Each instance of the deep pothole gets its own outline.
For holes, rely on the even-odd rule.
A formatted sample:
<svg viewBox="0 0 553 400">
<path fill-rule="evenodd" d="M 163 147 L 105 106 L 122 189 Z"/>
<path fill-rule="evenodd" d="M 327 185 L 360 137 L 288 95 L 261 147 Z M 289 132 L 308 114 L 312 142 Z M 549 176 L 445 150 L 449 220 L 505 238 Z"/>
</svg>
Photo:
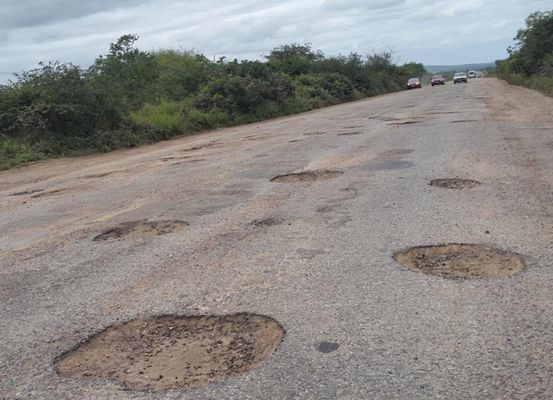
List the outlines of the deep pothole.
<svg viewBox="0 0 553 400">
<path fill-rule="evenodd" d="M 410 270 L 447 278 L 499 278 L 511 276 L 525 269 L 525 263 L 522 257 L 515 253 L 495 248 L 477 244 L 444 244 L 442 245 L 417 247 L 395 253 L 394 259 Z"/>
<path fill-rule="evenodd" d="M 110 228 L 98 235 L 94 237 L 94 241 L 125 239 L 130 239 L 162 235 L 170 233 L 189 225 L 187 221 L 173 220 L 151 221 L 142 220 L 140 221 L 135 221 L 125 222 L 115 227 Z"/>
<path fill-rule="evenodd" d="M 443 178 L 441 179 L 435 179 L 430 182 L 430 185 L 436 187 L 452 189 L 467 189 L 474 188 L 481 185 L 481 182 L 473 180 L 468 179 L 456 178 Z"/>
<path fill-rule="evenodd" d="M 284 183 L 309 182 L 320 180 L 324 180 L 334 178 L 342 174 L 342 171 L 324 170 L 318 170 L 316 171 L 308 171 L 295 173 L 291 173 L 277 176 L 271 179 L 271 182 Z"/>
<path fill-rule="evenodd" d="M 69 377 L 116 380 L 131 389 L 150 390 L 160 390 L 177 388 L 198 387 L 252 370 L 257 367 L 274 352 L 285 336 L 285 332 L 281 325 L 272 318 L 253 314 L 242 313 L 223 316 L 165 316 L 133 320 L 122 324 L 109 327 L 60 357 L 56 362 L 57 371 L 61 376 Z"/>
</svg>

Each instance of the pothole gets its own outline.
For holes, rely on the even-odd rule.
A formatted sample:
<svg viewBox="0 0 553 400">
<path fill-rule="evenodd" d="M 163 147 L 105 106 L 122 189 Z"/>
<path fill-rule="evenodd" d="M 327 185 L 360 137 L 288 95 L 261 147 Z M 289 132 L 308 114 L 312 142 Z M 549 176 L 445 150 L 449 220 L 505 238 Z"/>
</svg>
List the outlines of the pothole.
<svg viewBox="0 0 553 400">
<path fill-rule="evenodd" d="M 268 227 L 282 224 L 282 220 L 278 218 L 269 217 L 267 218 L 253 220 L 250 224 L 256 227 Z"/>
<path fill-rule="evenodd" d="M 436 179 L 431 181 L 430 184 L 432 186 L 444 188 L 455 189 L 474 188 L 482 184 L 482 183 L 474 180 L 458 178 L 445 178 L 443 179 Z"/>
<path fill-rule="evenodd" d="M 327 132 L 319 131 L 315 131 L 317 132 L 311 132 L 305 133 L 302 135 L 306 136 L 321 135 L 327 134 L 325 133 Z"/>
<path fill-rule="evenodd" d="M 408 161 L 398 160 L 377 160 L 367 163 L 361 168 L 366 171 L 376 171 L 389 170 L 406 169 L 414 167 L 414 163 Z"/>
<path fill-rule="evenodd" d="M 398 155 L 405 155 L 413 153 L 414 150 L 410 149 L 392 149 L 394 150 L 390 150 L 380 153 L 379 155 L 383 156 Z"/>
<path fill-rule="evenodd" d="M 189 225 L 189 223 L 184 221 L 176 220 L 150 221 L 140 220 L 142 221 L 133 221 L 121 223 L 120 225 L 109 229 L 94 237 L 93 241 L 112 240 L 125 238 L 128 239 L 161 235 L 167 234 Z"/>
<path fill-rule="evenodd" d="M 317 171 L 310 171 L 295 173 L 286 174 L 277 176 L 271 179 L 271 182 L 284 183 L 309 182 L 320 180 L 330 179 L 343 174 L 339 171 L 327 170 L 319 170 Z"/>
<path fill-rule="evenodd" d="M 38 193 L 31 195 L 31 198 L 37 198 L 48 197 L 58 195 L 63 193 L 67 191 L 69 189 L 54 189 L 56 190 L 46 191 L 39 191 Z"/>
<path fill-rule="evenodd" d="M 60 357 L 56 363 L 57 371 L 61 376 L 70 377 L 116 380 L 124 384 L 127 388 L 145 390 L 158 390 L 204 386 L 211 382 L 220 381 L 228 377 L 249 371 L 257 367 L 275 351 L 285 336 L 285 332 L 279 323 L 272 318 L 253 314 L 242 313 L 224 316 L 165 316 L 134 320 L 122 324 L 109 327 Z"/>
<path fill-rule="evenodd" d="M 408 125 L 417 124 L 421 122 L 422 121 L 414 120 L 406 120 L 408 121 L 404 121 L 389 123 L 388 125 L 398 126 L 403 125 Z"/>
<path fill-rule="evenodd" d="M 11 192 L 10 196 L 20 196 L 29 195 L 42 192 L 45 191 L 42 189 L 37 189 L 33 190 L 28 190 L 12 193 Z"/>
<path fill-rule="evenodd" d="M 187 152 L 201 150 L 207 148 L 215 147 L 219 146 L 219 143 L 214 141 L 206 144 L 199 145 L 189 148 L 181 150 L 179 151 L 182 152 Z"/>
<path fill-rule="evenodd" d="M 405 251 L 401 251 L 394 254 L 394 259 L 410 270 L 447 278 L 499 278 L 513 275 L 526 268 L 522 257 L 514 253 L 482 245 L 472 244 L 446 244 L 443 245 L 416 247 Z"/>
<path fill-rule="evenodd" d="M 343 136 L 358 135 L 363 134 L 363 132 L 357 131 L 350 131 L 352 132 L 348 132 L 338 133 L 338 136 Z"/>
<path fill-rule="evenodd" d="M 92 174 L 81 176 L 80 179 L 94 179 L 101 178 L 116 174 L 121 172 L 123 171 L 110 171 L 108 172 L 100 173 L 96 174 Z"/>
</svg>

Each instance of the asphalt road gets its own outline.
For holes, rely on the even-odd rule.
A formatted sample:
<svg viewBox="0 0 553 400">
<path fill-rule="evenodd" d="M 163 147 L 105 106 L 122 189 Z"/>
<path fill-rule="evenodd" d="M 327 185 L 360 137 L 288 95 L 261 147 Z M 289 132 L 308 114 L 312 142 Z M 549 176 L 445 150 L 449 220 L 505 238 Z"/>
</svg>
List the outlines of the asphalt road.
<svg viewBox="0 0 553 400">
<path fill-rule="evenodd" d="M 477 79 L 468 83 L 401 92 L 262 123 L 220 130 L 140 148 L 75 159 L 49 161 L 0 173 L 0 398 L 47 399 L 497 399 L 553 399 L 553 120 L 553 99 L 491 79 Z M 277 351 L 256 370 L 199 389 L 156 392 L 126 390 L 116 382 L 62 378 L 55 373 L 54 359 L 94 333 L 118 321 L 159 314 L 223 314 L 246 311 L 274 317 L 288 333 Z M 413 246 L 454 242 L 485 244 L 522 254 L 528 268 L 508 279 L 452 280 L 409 271 L 392 259 L 393 252 Z M 93 241 L 94 236 L 122 222 L 175 219 L 189 223 L 166 235 L 137 234 L 121 240 Z M 344 174 L 315 182 L 276 183 L 269 180 L 280 174 L 309 170 L 334 170 Z M 454 190 L 430 187 L 429 180 L 454 177 L 473 179 L 484 183 L 474 189 Z M 340 344 L 336 350 L 325 354 L 316 348 L 322 340 Z M 272 223 L 253 223 L 270 217 Z"/>
</svg>

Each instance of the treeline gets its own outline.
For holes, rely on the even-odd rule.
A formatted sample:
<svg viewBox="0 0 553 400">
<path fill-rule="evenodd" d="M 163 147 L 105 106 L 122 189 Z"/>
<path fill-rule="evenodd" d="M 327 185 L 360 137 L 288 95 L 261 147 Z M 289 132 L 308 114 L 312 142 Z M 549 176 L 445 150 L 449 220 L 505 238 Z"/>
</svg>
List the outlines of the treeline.
<svg viewBox="0 0 553 400">
<path fill-rule="evenodd" d="M 497 62 L 497 76 L 513 84 L 522 85 L 538 90 L 553 96 L 553 11 L 537 12 L 530 15 L 526 20 L 526 28 L 519 30 L 515 38 L 515 45 L 508 49 L 509 55 L 508 59 Z"/>
<path fill-rule="evenodd" d="M 306 45 L 297 44 L 281 46 L 272 50 L 265 61 L 210 60 L 203 55 L 192 52 L 165 50 L 146 52 L 135 48 L 136 35 L 125 35 L 110 46 L 109 53 L 96 59 L 92 66 L 86 69 L 70 63 L 50 63 L 17 75 L 15 81 L 0 87 L 0 169 L 39 159 L 104 151 L 158 141 L 175 136 L 213 128 L 245 123 L 308 110 L 374 95 L 400 90 L 408 77 L 425 73 L 422 64 L 393 65 L 390 54 L 380 53 L 364 57 L 357 54 L 328 57 Z"/>
</svg>

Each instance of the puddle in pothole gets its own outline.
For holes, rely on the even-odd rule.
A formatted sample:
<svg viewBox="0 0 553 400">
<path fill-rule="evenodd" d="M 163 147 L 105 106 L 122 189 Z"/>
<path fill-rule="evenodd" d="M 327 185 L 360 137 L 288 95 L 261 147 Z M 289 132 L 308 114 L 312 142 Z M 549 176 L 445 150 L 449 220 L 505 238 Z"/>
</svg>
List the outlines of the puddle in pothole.
<svg viewBox="0 0 553 400">
<path fill-rule="evenodd" d="M 442 245 L 417 247 L 395 253 L 394 259 L 410 270 L 447 278 L 498 278 L 511 276 L 523 270 L 525 266 L 523 258 L 518 254 L 499 249 L 476 244 L 446 244 Z"/>
<path fill-rule="evenodd" d="M 326 354 L 336 351 L 340 346 L 339 343 L 333 342 L 324 341 L 316 344 L 316 350 L 320 352 Z"/>
<path fill-rule="evenodd" d="M 438 179 L 432 180 L 429 184 L 432 186 L 443 188 L 456 189 L 474 188 L 482 184 L 479 182 L 474 180 L 458 178 L 445 178 L 443 179 Z"/>
<path fill-rule="evenodd" d="M 131 239 L 155 236 L 167 234 L 183 228 L 189 225 L 189 223 L 184 221 L 176 220 L 148 221 L 142 220 L 140 221 L 135 221 L 125 222 L 115 227 L 108 229 L 95 237 L 94 236 L 94 241 L 112 240 L 121 239 Z"/>
<path fill-rule="evenodd" d="M 275 351 L 285 336 L 285 332 L 281 325 L 272 318 L 253 314 L 243 313 L 223 316 L 164 316 L 139 319 L 109 327 L 60 357 L 56 362 L 56 371 L 64 377 L 71 377 L 114 380 L 123 383 L 128 389 L 157 390 L 205 386 L 211 382 L 220 381 L 228 377 L 249 371 L 257 367 Z"/>
<path fill-rule="evenodd" d="M 324 180 L 334 178 L 342 174 L 342 171 L 324 170 L 317 170 L 315 171 L 310 171 L 295 173 L 286 174 L 277 176 L 271 179 L 271 182 L 284 183 L 309 182 L 320 180 Z"/>
<path fill-rule="evenodd" d="M 362 167 L 363 170 L 368 171 L 394 170 L 412 168 L 414 165 L 414 163 L 408 161 L 398 160 L 380 160 L 376 161 L 373 161 L 366 164 Z"/>
</svg>

